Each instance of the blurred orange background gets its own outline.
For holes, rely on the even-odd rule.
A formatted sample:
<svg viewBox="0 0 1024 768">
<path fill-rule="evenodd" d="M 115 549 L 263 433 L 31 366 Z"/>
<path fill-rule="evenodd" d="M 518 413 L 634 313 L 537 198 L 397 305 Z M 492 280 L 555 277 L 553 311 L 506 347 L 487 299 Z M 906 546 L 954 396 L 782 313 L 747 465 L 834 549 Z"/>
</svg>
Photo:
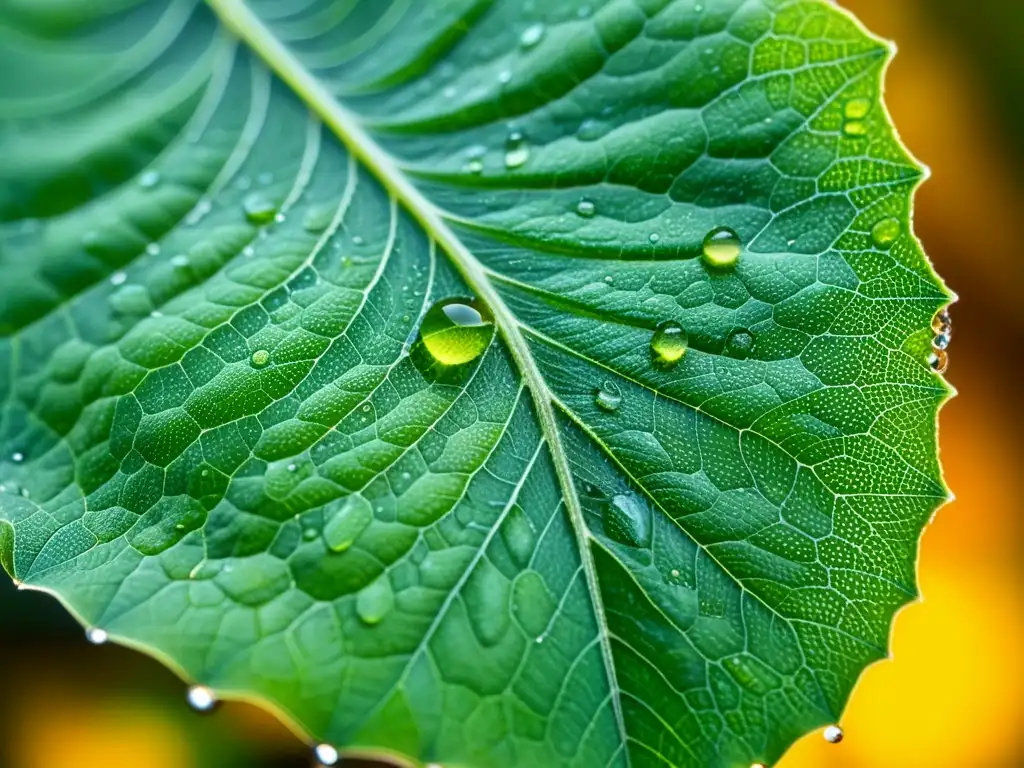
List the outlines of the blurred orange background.
<svg viewBox="0 0 1024 768">
<path fill-rule="evenodd" d="M 1022 467 L 1018 358 L 1024 348 L 1021 265 L 1016 227 L 1024 215 L 1024 2 L 1013 0 L 841 0 L 875 33 L 898 42 L 899 53 L 888 75 L 887 102 L 906 143 L 933 174 L 916 197 L 916 229 L 940 274 L 961 297 L 952 312 L 955 327 L 949 378 L 961 393 L 941 413 L 941 441 L 946 477 L 958 500 L 942 509 L 923 537 L 919 574 L 923 601 L 904 609 L 895 623 L 891 660 L 868 669 L 841 722 L 847 736 L 840 745 L 827 744 L 817 732 L 800 741 L 778 765 L 782 768 L 1011 768 L 1024 762 L 1024 656 L 1018 651 L 1024 636 L 1024 574 L 1018 558 L 1022 543 L 1017 477 Z M 309 750 L 270 716 L 242 704 L 229 704 L 210 717 L 194 717 L 184 705 L 184 686 L 157 663 L 123 648 L 86 646 L 80 629 L 47 596 L 15 593 L 8 580 L 0 581 L 0 661 L 6 710 L 0 713 L 0 765 L 15 768 L 278 768 L 310 765 Z"/>
</svg>

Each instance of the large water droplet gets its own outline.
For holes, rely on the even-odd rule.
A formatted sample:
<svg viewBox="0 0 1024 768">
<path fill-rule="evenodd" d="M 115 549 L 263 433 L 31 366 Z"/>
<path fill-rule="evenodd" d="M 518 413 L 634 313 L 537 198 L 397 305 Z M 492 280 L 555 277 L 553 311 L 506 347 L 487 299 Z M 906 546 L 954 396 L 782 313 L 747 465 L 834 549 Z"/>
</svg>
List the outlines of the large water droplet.
<svg viewBox="0 0 1024 768">
<path fill-rule="evenodd" d="M 314 750 L 314 754 L 319 764 L 323 766 L 334 766 L 339 762 L 340 756 L 338 750 L 329 744 L 318 744 Z"/>
<path fill-rule="evenodd" d="M 104 629 L 94 627 L 86 630 L 86 637 L 89 643 L 96 645 L 101 645 L 106 643 L 109 638 L 108 634 Z"/>
<path fill-rule="evenodd" d="M 742 329 L 732 331 L 727 338 L 725 348 L 728 355 L 741 359 L 745 359 L 752 353 L 754 346 L 754 338 L 750 332 Z"/>
<path fill-rule="evenodd" d="M 243 201 L 243 209 L 246 217 L 249 222 L 259 225 L 266 224 L 274 220 L 277 210 L 277 206 L 271 198 L 260 192 L 252 192 L 245 197 Z"/>
<path fill-rule="evenodd" d="M 196 712 L 205 713 L 212 711 L 218 703 L 218 701 L 214 693 L 210 688 L 200 685 L 194 685 L 189 688 L 187 694 L 187 701 L 190 707 Z"/>
<path fill-rule="evenodd" d="M 353 494 L 346 499 L 338 510 L 328 521 L 324 527 L 323 538 L 329 549 L 335 552 L 343 552 L 351 547 L 360 534 L 373 522 L 373 511 L 369 502 L 361 494 Z"/>
<path fill-rule="evenodd" d="M 576 211 L 579 216 L 585 218 L 592 218 L 596 212 L 596 206 L 592 201 L 585 199 L 581 199 L 576 206 Z"/>
<path fill-rule="evenodd" d="M 648 542 L 650 527 L 650 518 L 649 511 L 645 504 L 632 494 L 619 494 L 614 496 L 605 508 L 603 519 L 605 533 L 614 540 L 626 545 L 636 547 L 643 546 Z"/>
<path fill-rule="evenodd" d="M 651 233 L 648 238 L 648 239 L 651 244 L 655 244 L 659 242 L 661 238 L 660 234 L 656 233 Z"/>
<path fill-rule="evenodd" d="M 941 334 L 952 335 L 952 321 L 948 309 L 943 309 L 933 317 L 931 325 L 933 333 L 937 335 Z"/>
<path fill-rule="evenodd" d="M 264 349 L 260 349 L 253 352 L 251 358 L 251 365 L 256 368 L 261 368 L 267 365 L 270 360 L 270 353 Z"/>
<path fill-rule="evenodd" d="M 658 326 L 651 339 L 650 346 L 651 352 L 655 362 L 659 367 L 670 368 L 674 366 L 683 358 L 688 348 L 688 337 L 685 331 L 678 323 L 670 321 Z"/>
<path fill-rule="evenodd" d="M 144 172 L 139 176 L 138 181 L 139 186 L 145 189 L 149 189 L 158 185 L 161 179 L 161 175 L 159 171 L 151 169 Z"/>
<path fill-rule="evenodd" d="M 530 155 L 530 147 L 529 142 L 524 133 L 518 130 L 511 131 L 506 139 L 505 148 L 505 156 L 504 160 L 506 168 L 511 169 L 519 168 L 526 163 Z"/>
<path fill-rule="evenodd" d="M 823 733 L 824 739 L 831 744 L 838 744 L 844 739 L 844 731 L 837 725 L 831 725 L 826 727 Z"/>
<path fill-rule="evenodd" d="M 871 232 L 872 242 L 880 249 L 885 249 L 889 247 L 896 241 L 900 234 L 901 230 L 901 225 L 899 220 L 895 218 L 886 218 L 875 224 Z"/>
<path fill-rule="evenodd" d="M 536 23 L 526 28 L 520 36 L 520 44 L 525 50 L 533 47 L 539 43 L 543 36 L 545 31 L 545 27 L 543 23 Z"/>
<path fill-rule="evenodd" d="M 620 391 L 618 387 L 614 382 L 607 381 L 596 391 L 594 401 L 598 408 L 607 412 L 614 412 L 618 410 L 621 405 L 623 399 Z"/>
<path fill-rule="evenodd" d="M 939 333 L 934 337 L 932 345 L 934 349 L 944 351 L 949 348 L 951 341 L 951 335 L 947 333 Z"/>
<path fill-rule="evenodd" d="M 435 302 L 426 314 L 420 328 L 420 339 L 433 358 L 443 365 L 460 365 L 474 360 L 484 352 L 494 335 L 494 319 L 485 305 L 477 300 L 453 298 Z"/>
<path fill-rule="evenodd" d="M 731 229 L 725 227 L 721 227 L 712 230 L 705 236 L 702 247 L 702 259 L 707 266 L 716 269 L 731 269 L 737 264 L 741 251 L 742 246 L 741 241 L 737 233 Z"/>
<path fill-rule="evenodd" d="M 948 352 L 942 349 L 935 349 L 929 356 L 928 362 L 931 369 L 938 374 L 943 374 L 948 370 L 949 362 L 949 357 Z"/>
<path fill-rule="evenodd" d="M 359 618 L 368 625 L 376 625 L 386 617 L 394 607 L 394 593 L 386 574 L 362 590 L 358 595 L 356 601 L 356 608 Z"/>
</svg>

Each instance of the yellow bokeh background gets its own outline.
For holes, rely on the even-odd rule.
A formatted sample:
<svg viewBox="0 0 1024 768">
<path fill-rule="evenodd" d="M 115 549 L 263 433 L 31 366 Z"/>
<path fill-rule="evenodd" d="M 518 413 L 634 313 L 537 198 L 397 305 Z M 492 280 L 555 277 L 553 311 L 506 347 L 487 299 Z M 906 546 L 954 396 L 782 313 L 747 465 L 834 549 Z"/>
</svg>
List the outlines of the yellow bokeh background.
<svg viewBox="0 0 1024 768">
<path fill-rule="evenodd" d="M 908 147 L 933 173 L 916 198 L 916 229 L 939 272 L 962 298 L 952 311 L 955 327 L 949 378 L 961 393 L 942 412 L 940 437 L 947 480 L 958 498 L 940 512 L 923 537 L 919 570 L 922 600 L 902 610 L 894 626 L 891 659 L 867 669 L 841 721 L 847 738 L 839 745 L 826 744 L 820 732 L 806 736 L 777 764 L 782 768 L 1010 768 L 1024 764 L 1024 658 L 1019 650 L 1024 634 L 1024 580 L 1019 558 L 1022 541 L 1020 472 L 1024 469 L 1017 359 L 1024 343 L 1024 302 L 1017 228 L 1024 216 L 1024 155 L 1019 128 L 1000 121 L 1000 99 L 1014 97 L 993 87 L 984 42 L 961 46 L 956 25 L 935 23 L 954 0 L 841 0 L 878 34 L 898 42 L 899 52 L 887 79 L 887 103 Z M 123 649 L 72 646 L 51 636 L 32 648 L 0 614 L 0 765 L 4 768 L 267 768 L 308 764 L 308 750 L 269 715 L 240 704 L 227 705 L 211 718 L 195 718 L 184 709 L 182 685 L 153 661 Z M 955 0 L 1005 9 L 1007 20 L 1024 20 L 1022 0 Z"/>
</svg>

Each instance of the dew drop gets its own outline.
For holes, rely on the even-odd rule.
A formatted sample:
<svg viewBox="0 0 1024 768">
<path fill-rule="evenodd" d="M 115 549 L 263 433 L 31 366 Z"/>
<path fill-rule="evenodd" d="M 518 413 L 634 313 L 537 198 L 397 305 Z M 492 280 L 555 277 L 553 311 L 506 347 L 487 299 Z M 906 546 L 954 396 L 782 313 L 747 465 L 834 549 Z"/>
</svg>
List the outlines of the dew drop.
<svg viewBox="0 0 1024 768">
<path fill-rule="evenodd" d="M 219 702 L 214 693 L 210 688 L 200 685 L 194 685 L 189 688 L 187 694 L 187 701 L 189 706 L 195 711 L 201 713 L 207 713 L 213 710 Z"/>
<path fill-rule="evenodd" d="M 110 281 L 111 285 L 115 286 L 119 286 L 124 284 L 127 278 L 126 272 L 122 271 L 118 271 L 113 273 L 110 277 Z"/>
<path fill-rule="evenodd" d="M 859 120 L 844 121 L 843 128 L 844 135 L 850 138 L 864 138 L 867 134 L 867 127 L 865 123 Z"/>
<path fill-rule="evenodd" d="M 951 342 L 951 336 L 947 333 L 940 333 L 934 337 L 932 345 L 934 349 L 942 351 L 948 350 Z"/>
<path fill-rule="evenodd" d="M 356 246 L 361 246 L 365 243 L 365 239 L 359 235 L 353 235 L 352 239 L 352 243 Z"/>
<path fill-rule="evenodd" d="M 823 733 L 824 739 L 831 744 L 838 744 L 844 739 L 844 731 L 837 725 L 831 725 L 826 727 Z"/>
<path fill-rule="evenodd" d="M 938 374 L 943 374 L 948 370 L 949 362 L 949 355 L 945 350 L 939 349 L 935 349 L 929 356 L 928 362 L 931 369 Z"/>
<path fill-rule="evenodd" d="M 862 97 L 858 97 L 848 100 L 845 104 L 843 110 L 845 120 L 860 120 L 867 116 L 872 107 L 872 100 Z"/>
<path fill-rule="evenodd" d="M 94 645 L 101 645 L 106 643 L 109 638 L 108 634 L 105 630 L 98 628 L 89 628 L 86 632 L 86 638 L 88 642 Z"/>
<path fill-rule="evenodd" d="M 716 269 L 730 269 L 736 266 L 741 252 L 741 241 L 737 233 L 731 229 L 725 227 L 721 227 L 712 230 L 705 236 L 702 247 L 702 258 L 706 266 Z"/>
<path fill-rule="evenodd" d="M 604 509 L 603 522 L 605 532 L 611 539 L 628 546 L 639 547 L 645 545 L 649 538 L 650 522 L 649 510 L 637 497 L 631 494 L 616 494 Z"/>
<path fill-rule="evenodd" d="M 941 334 L 952 335 L 952 321 L 948 309 L 943 309 L 934 316 L 931 325 L 933 333 L 937 335 Z"/>
<path fill-rule="evenodd" d="M 505 156 L 504 160 L 506 168 L 511 169 L 519 168 L 526 163 L 530 155 L 530 146 L 528 140 L 522 131 L 515 130 L 509 133 L 505 143 Z"/>
<path fill-rule="evenodd" d="M 651 233 L 648 238 L 648 239 L 651 244 L 655 244 L 659 242 L 661 238 L 658 233 Z"/>
<path fill-rule="evenodd" d="M 623 400 L 620 389 L 613 382 L 607 381 L 596 391 L 594 401 L 597 407 L 607 412 L 614 412 L 618 410 Z"/>
<path fill-rule="evenodd" d="M 323 537 L 326 544 L 331 551 L 340 553 L 345 551 L 351 547 L 358 537 L 373 522 L 373 511 L 369 502 L 362 495 L 354 494 L 346 498 L 338 510 L 324 526 Z"/>
<path fill-rule="evenodd" d="M 732 331 L 727 338 L 725 347 L 726 353 L 730 356 L 741 359 L 746 359 L 752 353 L 754 346 L 754 338 L 750 332 L 746 330 L 741 329 Z"/>
<path fill-rule="evenodd" d="M 246 245 L 242 250 L 242 255 L 246 257 L 252 257 L 255 253 L 255 248 L 251 245 Z"/>
<path fill-rule="evenodd" d="M 505 69 L 500 71 L 498 75 L 498 81 L 503 84 L 506 84 L 510 82 L 512 78 L 512 74 L 510 70 Z"/>
<path fill-rule="evenodd" d="M 208 200 L 204 198 L 199 200 L 192 210 L 188 213 L 184 219 L 184 225 L 189 226 L 196 225 L 209 213 L 212 208 L 212 203 Z"/>
<path fill-rule="evenodd" d="M 320 535 L 316 528 L 312 527 L 307 527 L 303 529 L 302 534 L 303 539 L 307 541 L 313 541 Z"/>
<path fill-rule="evenodd" d="M 21 452 L 14 452 L 11 457 L 11 460 L 15 463 L 21 463 L 24 459 L 24 454 Z"/>
<path fill-rule="evenodd" d="M 670 575 L 674 578 L 679 578 L 681 574 L 679 570 L 677 569 L 673 569 L 670 571 Z"/>
<path fill-rule="evenodd" d="M 323 766 L 334 766 L 339 762 L 340 756 L 337 749 L 328 744 L 318 744 L 314 750 L 314 754 L 319 764 Z"/>
<path fill-rule="evenodd" d="M 678 323 L 669 321 L 658 326 L 653 335 L 650 342 L 651 353 L 656 365 L 663 368 L 672 368 L 683 358 L 688 348 L 688 337 L 685 331 Z"/>
<path fill-rule="evenodd" d="M 394 606 L 394 594 L 387 576 L 382 576 L 362 590 L 358 595 L 356 601 L 356 610 L 359 617 L 364 623 L 371 626 L 380 623 L 390 612 Z"/>
<path fill-rule="evenodd" d="M 145 251 L 148 255 L 152 256 L 156 256 L 160 254 L 161 250 L 160 243 L 152 242 L 146 245 Z"/>
<path fill-rule="evenodd" d="M 158 185 L 161 180 L 161 175 L 159 171 L 151 169 L 144 172 L 139 176 L 138 185 L 144 189 L 150 189 Z"/>
<path fill-rule="evenodd" d="M 494 323 L 492 315 L 483 303 L 473 299 L 452 298 L 435 302 L 427 312 L 420 326 L 419 336 L 430 355 L 438 362 L 445 366 L 465 364 L 479 357 L 489 345 L 494 334 Z"/>
<path fill-rule="evenodd" d="M 271 359 L 268 350 L 262 349 L 258 349 L 252 353 L 251 360 L 252 366 L 256 368 L 261 368 L 267 365 Z"/>
<path fill-rule="evenodd" d="M 170 263 L 175 267 L 180 268 L 184 268 L 189 266 L 189 259 L 187 255 L 183 254 L 177 254 L 171 258 Z"/>
<path fill-rule="evenodd" d="M 592 218 L 596 212 L 596 206 L 591 200 L 583 199 L 578 202 L 576 207 L 576 211 L 579 216 L 583 218 Z"/>
<path fill-rule="evenodd" d="M 901 229 L 901 225 L 899 220 L 895 218 L 886 218 L 875 224 L 871 231 L 872 240 L 876 247 L 883 249 L 890 247 L 900 236 Z"/>
<path fill-rule="evenodd" d="M 251 223 L 259 225 L 266 224 L 274 220 L 277 210 L 276 204 L 266 195 L 260 192 L 252 192 L 245 197 L 243 201 L 243 209 L 247 220 Z"/>
<path fill-rule="evenodd" d="M 536 23 L 526 28 L 522 33 L 519 40 L 521 47 L 525 49 L 529 49 L 537 45 L 543 37 L 545 30 L 544 24 L 540 23 Z"/>
</svg>

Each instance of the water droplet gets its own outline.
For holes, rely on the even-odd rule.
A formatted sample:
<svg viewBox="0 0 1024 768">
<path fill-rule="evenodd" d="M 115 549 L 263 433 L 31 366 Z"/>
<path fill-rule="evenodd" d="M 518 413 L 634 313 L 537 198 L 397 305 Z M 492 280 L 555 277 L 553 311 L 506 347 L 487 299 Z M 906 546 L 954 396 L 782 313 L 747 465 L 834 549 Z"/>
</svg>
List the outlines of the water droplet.
<svg viewBox="0 0 1024 768">
<path fill-rule="evenodd" d="M 951 341 L 951 336 L 947 333 L 940 333 L 933 338 L 933 348 L 937 350 L 944 351 L 949 348 Z"/>
<path fill-rule="evenodd" d="M 316 528 L 312 527 L 305 527 L 302 532 L 303 539 L 307 541 L 313 541 L 320 535 Z"/>
<path fill-rule="evenodd" d="M 831 725 L 826 727 L 823 733 L 824 739 L 831 744 L 838 744 L 844 739 L 844 731 L 837 725 Z"/>
<path fill-rule="evenodd" d="M 494 322 L 490 312 L 482 302 L 469 299 L 453 298 L 439 301 L 433 304 L 424 317 L 419 331 L 420 339 L 434 359 L 444 365 L 460 365 L 474 360 L 482 354 L 489 344 L 494 334 Z"/>
<path fill-rule="evenodd" d="M 210 688 L 200 685 L 194 685 L 189 688 L 187 694 L 187 701 L 190 707 L 196 712 L 205 713 L 212 711 L 218 703 L 218 701 L 214 693 Z"/>
<path fill-rule="evenodd" d="M 11 457 L 12 461 L 15 463 L 21 463 L 24 459 L 24 454 L 21 452 L 14 452 Z"/>
<path fill-rule="evenodd" d="M 742 246 L 741 241 L 737 233 L 731 229 L 725 227 L 721 227 L 712 230 L 705 236 L 702 247 L 702 258 L 706 266 L 716 269 L 731 269 L 737 264 L 741 251 Z"/>
<path fill-rule="evenodd" d="M 860 120 L 867 116 L 872 107 L 872 100 L 862 97 L 858 97 L 848 100 L 845 104 L 843 110 L 843 115 L 846 120 Z"/>
<path fill-rule="evenodd" d="M 363 237 L 359 235 L 352 235 L 352 242 L 355 246 L 359 246 L 364 245 L 365 241 Z"/>
<path fill-rule="evenodd" d="M 86 638 L 91 644 L 98 645 L 105 644 L 109 639 L 108 634 L 105 630 L 98 628 L 91 628 L 86 631 Z"/>
<path fill-rule="evenodd" d="M 277 210 L 276 204 L 266 195 L 260 192 L 253 192 L 246 196 L 243 201 L 243 209 L 247 220 L 251 223 L 259 225 L 266 224 L 274 220 Z"/>
<path fill-rule="evenodd" d="M 843 134 L 850 138 L 863 138 L 867 133 L 867 127 L 864 122 L 857 120 L 844 122 L 843 127 Z"/>
<path fill-rule="evenodd" d="M 212 208 L 212 203 L 208 200 L 204 198 L 199 200 L 190 212 L 185 216 L 184 223 L 187 227 L 197 224 L 209 213 Z"/>
<path fill-rule="evenodd" d="M 516 130 L 510 132 L 506 140 L 505 147 L 505 164 L 506 168 L 511 169 L 519 168 L 526 163 L 530 155 L 530 146 L 528 141 L 523 132 Z"/>
<path fill-rule="evenodd" d="M 651 233 L 648 238 L 650 243 L 655 244 L 659 242 L 661 238 L 658 233 Z"/>
<path fill-rule="evenodd" d="M 746 359 L 752 353 L 754 346 L 754 338 L 750 332 L 745 330 L 733 330 L 727 338 L 725 348 L 727 354 L 733 357 L 741 359 Z"/>
<path fill-rule="evenodd" d="M 158 185 L 161 179 L 161 175 L 159 171 L 150 169 L 144 172 L 139 176 L 138 181 L 139 186 L 145 189 L 149 189 Z"/>
<path fill-rule="evenodd" d="M 928 363 L 932 370 L 939 374 L 943 374 L 948 370 L 949 362 L 949 356 L 947 351 L 940 349 L 935 349 L 929 356 Z"/>
<path fill-rule="evenodd" d="M 153 256 L 159 255 L 161 248 L 160 243 L 152 242 L 146 245 L 145 251 L 148 255 Z"/>
<path fill-rule="evenodd" d="M 255 253 L 255 248 L 251 245 L 246 245 L 242 250 L 242 255 L 246 257 L 252 257 Z"/>
<path fill-rule="evenodd" d="M 892 245 L 900 235 L 901 229 L 901 225 L 899 220 L 895 218 L 886 218 L 875 224 L 871 231 L 872 240 L 876 247 L 881 249 L 885 249 Z"/>
<path fill-rule="evenodd" d="M 118 271 L 113 273 L 110 277 L 110 281 L 111 285 L 118 286 L 123 285 L 127 278 L 127 274 L 123 271 Z"/>
<path fill-rule="evenodd" d="M 373 521 L 373 511 L 369 502 L 362 495 L 354 494 L 345 499 L 341 507 L 326 524 L 323 531 L 323 537 L 328 548 L 335 552 L 343 552 L 350 548 L 357 538 Z"/>
<path fill-rule="evenodd" d="M 189 266 L 189 259 L 187 255 L 183 254 L 177 254 L 171 258 L 170 262 L 174 267 L 181 268 L 185 268 Z"/>
<path fill-rule="evenodd" d="M 512 78 L 512 74 L 510 70 L 505 69 L 500 71 L 498 75 L 498 81 L 503 84 L 506 84 L 510 82 Z"/>
<path fill-rule="evenodd" d="M 614 278 L 610 275 L 606 275 L 604 278 L 604 282 L 609 285 L 612 285 L 614 282 Z"/>
<path fill-rule="evenodd" d="M 486 148 L 480 145 L 476 145 L 469 148 L 466 153 L 467 158 L 463 166 L 463 171 L 472 174 L 478 174 L 482 172 L 484 168 L 484 164 L 483 159 L 486 154 Z"/>
<path fill-rule="evenodd" d="M 258 349 L 251 354 L 251 365 L 256 368 L 261 368 L 267 365 L 270 360 L 270 355 L 268 351 L 264 349 Z"/>
<path fill-rule="evenodd" d="M 670 573 L 670 575 L 674 578 L 679 578 L 681 574 L 679 570 L 677 569 L 672 569 Z"/>
<path fill-rule="evenodd" d="M 650 520 L 649 511 L 645 504 L 634 495 L 630 494 L 619 494 L 614 496 L 605 508 L 603 519 L 605 533 L 612 539 L 623 544 L 635 547 L 644 546 L 648 540 L 650 527 Z"/>
<path fill-rule="evenodd" d="M 314 752 L 317 761 L 323 766 L 334 766 L 339 762 L 340 756 L 337 750 L 333 746 L 326 744 L 320 744 L 315 747 Z"/>
<path fill-rule="evenodd" d="M 934 334 L 941 334 L 952 335 L 952 321 L 948 309 L 943 309 L 933 317 L 931 326 Z"/>
<path fill-rule="evenodd" d="M 544 35 L 545 29 L 544 24 L 540 23 L 536 23 L 526 28 L 522 33 L 519 41 L 522 48 L 527 49 L 531 48 L 538 44 Z"/>
<path fill-rule="evenodd" d="M 375 625 L 382 621 L 394 607 L 394 594 L 387 576 L 382 576 L 362 590 L 358 595 L 356 601 L 356 608 L 359 618 L 368 625 Z"/>
<path fill-rule="evenodd" d="M 585 218 L 592 218 L 596 212 L 596 206 L 592 201 L 585 199 L 581 199 L 576 206 L 576 211 L 579 216 Z"/>
<path fill-rule="evenodd" d="M 650 349 L 655 362 L 659 367 L 670 368 L 674 366 L 683 358 L 688 348 L 688 337 L 685 331 L 678 323 L 669 321 L 658 326 L 653 335 L 650 342 Z"/>
<path fill-rule="evenodd" d="M 602 385 L 595 394 L 595 404 L 601 409 L 607 412 L 614 412 L 618 410 L 621 405 L 623 399 L 620 391 L 615 383 L 606 381 Z"/>
</svg>

